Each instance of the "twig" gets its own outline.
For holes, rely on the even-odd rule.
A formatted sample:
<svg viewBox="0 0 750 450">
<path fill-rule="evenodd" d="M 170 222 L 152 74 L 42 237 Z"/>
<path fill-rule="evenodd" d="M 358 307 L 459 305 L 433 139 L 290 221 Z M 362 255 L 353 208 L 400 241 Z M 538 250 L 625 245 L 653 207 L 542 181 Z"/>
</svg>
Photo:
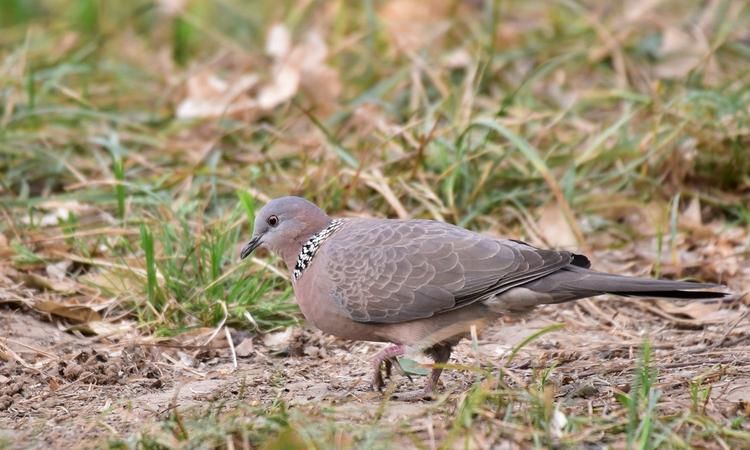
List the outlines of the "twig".
<svg viewBox="0 0 750 450">
<path fill-rule="evenodd" d="M 749 309 L 743 313 L 727 330 L 723 335 L 721 339 L 715 344 L 710 347 L 715 348 L 719 347 L 723 345 L 727 339 L 730 333 L 746 318 L 750 315 L 750 309 Z"/>
<path fill-rule="evenodd" d="M 223 308 L 224 315 L 221 321 L 211 334 L 210 336 L 203 345 L 206 346 L 214 339 L 226 322 L 226 321 L 228 317 L 228 311 L 226 307 L 226 305 L 223 301 L 219 303 L 222 305 L 222 310 Z"/>
<path fill-rule="evenodd" d="M 590 314 L 598 318 L 598 319 L 611 326 L 615 326 L 617 324 L 609 317 L 590 299 L 582 299 L 579 303 L 584 306 L 586 311 Z"/>
<path fill-rule="evenodd" d="M 0 342 L 0 355 L 4 353 L 13 359 L 26 368 L 37 370 L 33 366 L 29 364 L 22 358 L 5 344 Z"/>
<path fill-rule="evenodd" d="M 174 366 L 178 366 L 178 368 L 185 370 L 193 374 L 202 378 L 206 378 L 206 374 L 198 371 L 187 366 L 183 364 L 177 364 L 180 363 L 170 356 L 165 353 L 161 355 L 170 362 Z M 157 365 L 169 366 L 165 363 L 161 362 L 156 362 Z"/>
<path fill-rule="evenodd" d="M 24 347 L 37 353 L 45 356 L 51 359 L 58 360 L 59 362 L 60 358 L 59 357 L 55 355 L 42 350 L 21 342 L 14 340 L 10 339 L 6 339 L 6 342 L 8 342 Z"/>
<path fill-rule="evenodd" d="M 231 354 L 233 363 L 234 370 L 238 368 L 237 356 L 236 355 L 235 349 L 231 335 L 229 331 L 228 327 L 224 327 L 224 330 L 227 341 L 228 341 Z"/>
</svg>

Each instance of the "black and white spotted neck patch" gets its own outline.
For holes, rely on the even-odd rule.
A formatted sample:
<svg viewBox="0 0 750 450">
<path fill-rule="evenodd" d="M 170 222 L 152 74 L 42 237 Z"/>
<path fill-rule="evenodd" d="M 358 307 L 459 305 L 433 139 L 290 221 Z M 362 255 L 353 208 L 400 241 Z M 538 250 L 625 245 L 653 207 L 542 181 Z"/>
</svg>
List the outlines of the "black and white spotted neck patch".
<svg viewBox="0 0 750 450">
<path fill-rule="evenodd" d="M 322 243 L 344 224 L 345 219 L 333 219 L 326 228 L 323 229 L 311 237 L 302 247 L 297 259 L 293 273 L 293 277 L 296 282 L 301 277 L 303 272 L 310 264 L 318 249 Z"/>
</svg>

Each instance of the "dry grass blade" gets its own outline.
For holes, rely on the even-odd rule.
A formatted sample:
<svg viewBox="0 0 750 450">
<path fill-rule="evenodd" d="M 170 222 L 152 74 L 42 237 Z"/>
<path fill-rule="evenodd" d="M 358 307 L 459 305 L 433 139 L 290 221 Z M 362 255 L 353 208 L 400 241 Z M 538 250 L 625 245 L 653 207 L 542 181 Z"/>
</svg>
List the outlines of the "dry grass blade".
<svg viewBox="0 0 750 450">
<path fill-rule="evenodd" d="M 537 172 L 542 176 L 555 197 L 558 206 L 562 211 L 581 248 L 587 249 L 587 245 L 582 233 L 568 202 L 565 198 L 561 188 L 536 149 L 530 145 L 527 141 L 498 122 L 485 119 L 479 119 L 473 122 L 472 126 L 481 126 L 495 131 L 510 141 L 524 156 L 532 165 Z"/>
</svg>

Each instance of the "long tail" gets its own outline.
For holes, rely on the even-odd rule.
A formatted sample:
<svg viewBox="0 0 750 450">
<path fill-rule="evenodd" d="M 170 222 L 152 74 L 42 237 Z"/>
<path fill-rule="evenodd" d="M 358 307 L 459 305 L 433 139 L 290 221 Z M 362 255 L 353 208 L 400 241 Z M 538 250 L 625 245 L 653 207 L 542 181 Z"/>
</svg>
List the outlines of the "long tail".
<svg viewBox="0 0 750 450">
<path fill-rule="evenodd" d="M 577 299 L 605 294 L 611 294 L 632 297 L 655 297 L 685 299 L 703 299 L 722 298 L 732 295 L 725 292 L 710 291 L 704 289 L 715 289 L 723 286 L 713 284 L 678 281 L 649 279 L 623 276 L 593 271 L 585 268 L 574 266 L 568 266 L 563 269 L 542 278 L 521 286 L 540 295 L 540 303 L 560 303 Z"/>
</svg>

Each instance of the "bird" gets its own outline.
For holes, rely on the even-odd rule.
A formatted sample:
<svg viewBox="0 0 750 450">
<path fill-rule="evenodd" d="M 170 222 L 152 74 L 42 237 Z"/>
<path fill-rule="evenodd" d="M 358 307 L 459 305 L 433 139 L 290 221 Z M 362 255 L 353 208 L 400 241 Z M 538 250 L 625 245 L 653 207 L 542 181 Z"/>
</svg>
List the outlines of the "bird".
<svg viewBox="0 0 750 450">
<path fill-rule="evenodd" d="M 239 258 L 244 259 L 261 246 L 280 256 L 288 268 L 296 300 L 306 321 L 326 333 L 348 340 L 389 343 L 372 358 L 371 388 L 381 391 L 393 367 L 404 373 L 397 358 L 418 350 L 435 361 L 423 389 L 412 393 L 411 398 L 432 399 L 443 368 L 450 358 L 453 347 L 475 327 L 482 328 L 503 316 L 527 314 L 540 305 L 555 304 L 606 294 L 630 297 L 656 297 L 680 299 L 710 299 L 727 297 L 728 293 L 709 290 L 720 286 L 713 284 L 640 278 L 594 271 L 588 257 L 570 251 L 539 248 L 519 240 L 495 238 L 440 221 L 369 218 L 332 218 L 312 202 L 300 197 L 284 196 L 269 201 L 256 214 L 252 237 L 241 249 Z"/>
</svg>

